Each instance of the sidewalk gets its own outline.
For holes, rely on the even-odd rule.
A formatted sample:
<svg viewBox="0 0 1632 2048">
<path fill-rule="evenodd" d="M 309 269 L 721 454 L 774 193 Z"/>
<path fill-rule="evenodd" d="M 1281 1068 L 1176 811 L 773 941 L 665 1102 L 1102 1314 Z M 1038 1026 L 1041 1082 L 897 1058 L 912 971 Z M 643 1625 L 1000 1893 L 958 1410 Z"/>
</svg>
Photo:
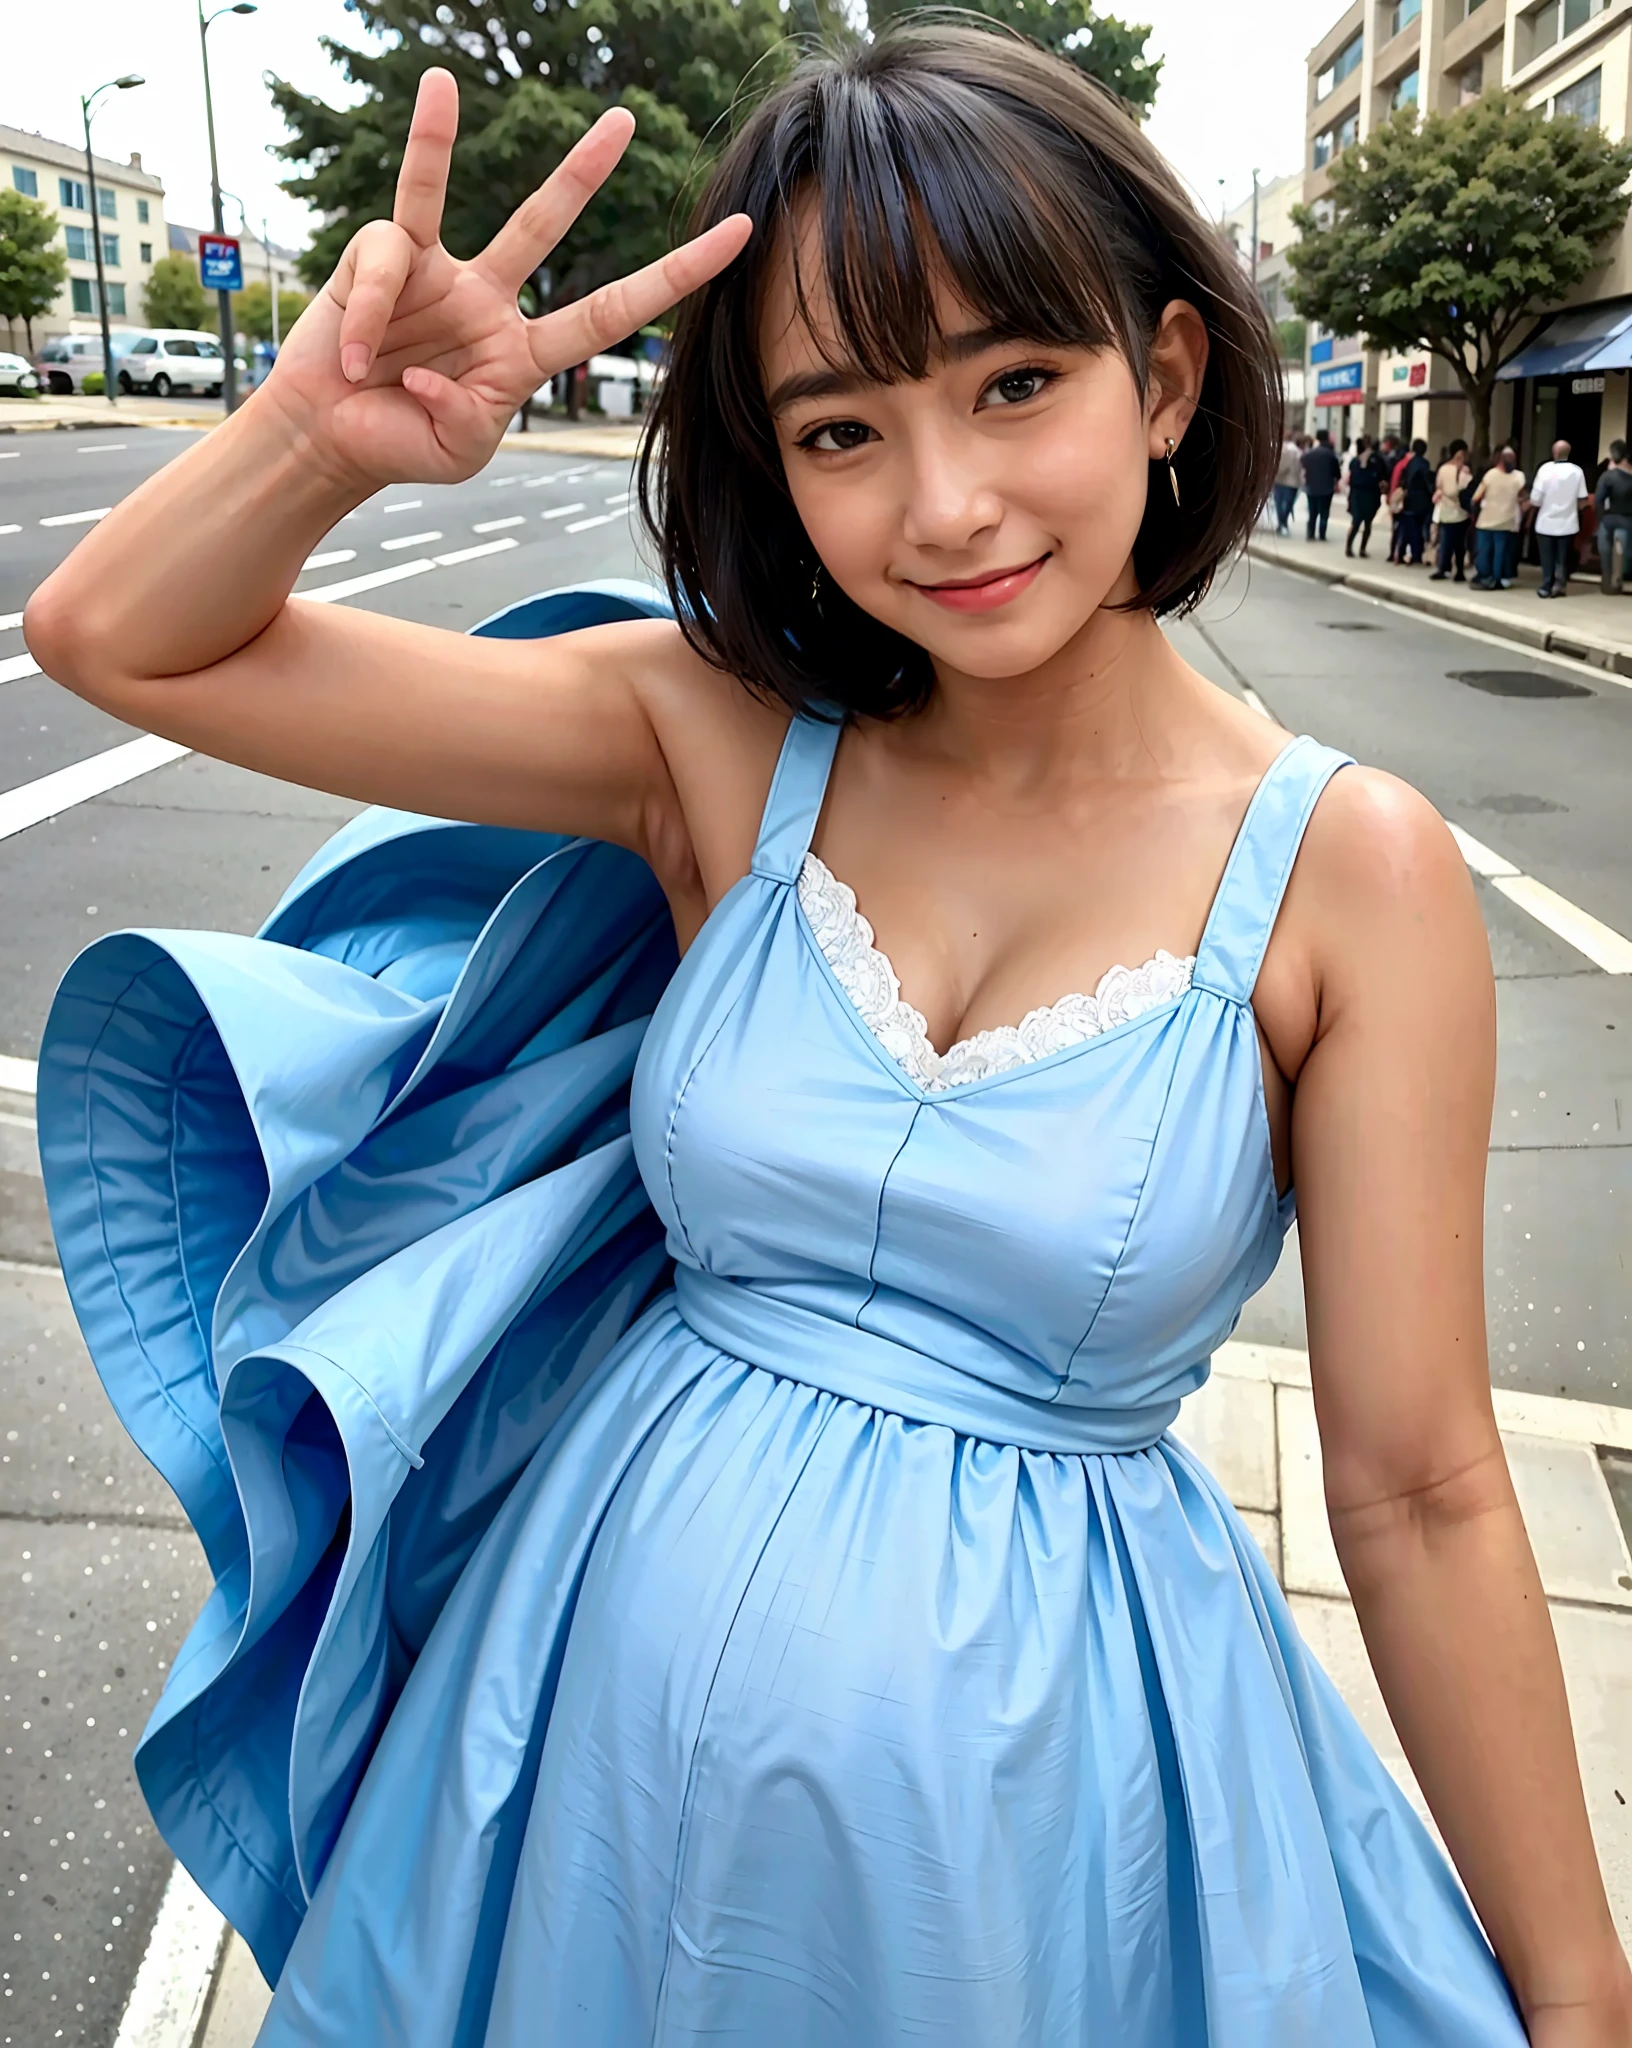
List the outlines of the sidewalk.
<svg viewBox="0 0 1632 2048">
<path fill-rule="evenodd" d="M 1283 539 L 1261 526 L 1248 540 L 1249 556 L 1365 596 L 1382 599 L 1535 649 L 1575 658 L 1617 676 L 1632 679 L 1632 583 L 1624 596 L 1604 596 L 1596 574 L 1572 578 L 1568 599 L 1542 602 L 1538 597 L 1539 569 L 1521 564 L 1517 586 L 1508 591 L 1482 591 L 1452 582 L 1431 582 L 1429 566 L 1409 567 L 1388 563 L 1389 529 L 1385 519 L 1374 528 L 1367 559 L 1344 555 L 1345 522 L 1335 509 L 1327 542 L 1307 542 L 1295 517 L 1291 536 Z"/>
<path fill-rule="evenodd" d="M 1496 1390 L 1496 1415 L 1549 1604 L 1565 1672 L 1589 1811 L 1621 1936 L 1632 1947 L 1632 1623 L 1632 1410 Z M 1408 1795 L 1424 1810 L 1374 1679 L 1327 1526 L 1308 1360 L 1301 1351 L 1230 1343 L 1216 1355 L 1211 1381 L 1187 1402 L 1175 1431 L 1217 1474 L 1285 1588 L 1300 1629 Z M 48 1447 L 30 1426 L 38 1324 L 46 1324 L 86 1406 L 84 1424 L 122 1468 L 142 1463 L 111 1421 L 52 1267 L 28 1095 L 0 1096 L 0 1390 L 31 1442 L 23 1448 L 32 1465 Z M 247 1949 L 180 1872 L 172 1874 L 126 2009 L 118 2048 L 250 2048 L 269 1998 Z M 202 1563 L 190 1534 L 177 1526 L 172 1537 L 188 1592 L 165 1617 L 167 1633 L 183 1628 L 202 1583 Z M 55 1524 L 68 1508 L 54 1496 L 49 1518 L 19 1497 L 7 1503 L 29 1520 L 20 1526 L 38 1561 L 72 1529 Z M 122 1799 L 136 1799 L 126 1761 Z M 48 1402 L 39 1422 L 62 1428 Z M 89 1421 L 93 1411 L 106 1417 L 107 1436 Z"/>
</svg>

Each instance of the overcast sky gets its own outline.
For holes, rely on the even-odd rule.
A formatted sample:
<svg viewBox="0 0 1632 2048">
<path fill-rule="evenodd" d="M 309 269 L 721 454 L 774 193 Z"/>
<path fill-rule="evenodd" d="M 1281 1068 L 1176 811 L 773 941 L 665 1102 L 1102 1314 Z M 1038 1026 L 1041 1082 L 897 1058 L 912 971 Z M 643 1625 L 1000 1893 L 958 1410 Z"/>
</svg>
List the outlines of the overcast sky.
<svg viewBox="0 0 1632 2048">
<path fill-rule="evenodd" d="M 66 16 L 36 0 L 8 7 L 0 77 L 0 121 L 77 144 L 81 136 L 79 95 L 129 70 L 146 74 L 144 87 L 104 97 L 93 124 L 97 153 L 122 160 L 134 149 L 166 185 L 168 218 L 208 226 L 209 175 L 195 11 L 189 0 L 74 0 Z M 1107 11 L 1153 23 L 1151 49 L 1167 59 L 1149 132 L 1214 215 L 1246 194 L 1255 166 L 1266 179 L 1296 167 L 1301 157 L 1306 52 L 1341 10 L 1341 0 L 1212 0 L 1115 0 Z M 223 17 L 209 30 L 221 183 L 242 198 L 254 227 L 267 218 L 274 239 L 297 246 L 310 234 L 310 215 L 277 189 L 286 168 L 269 152 L 284 132 L 262 82 L 268 71 L 337 102 L 353 96 L 317 43 L 322 33 L 355 42 L 358 24 L 339 0 L 261 0 L 257 15 Z M 237 225 L 236 208 L 227 205 L 229 230 Z"/>
</svg>

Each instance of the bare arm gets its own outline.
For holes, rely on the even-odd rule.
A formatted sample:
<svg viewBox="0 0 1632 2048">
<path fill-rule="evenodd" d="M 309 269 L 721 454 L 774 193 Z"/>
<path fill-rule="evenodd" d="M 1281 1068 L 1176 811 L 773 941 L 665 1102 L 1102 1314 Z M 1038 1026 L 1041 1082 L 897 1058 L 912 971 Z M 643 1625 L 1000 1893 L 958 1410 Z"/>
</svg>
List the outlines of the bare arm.
<svg viewBox="0 0 1632 2048">
<path fill-rule="evenodd" d="M 1297 1081 L 1292 1126 L 1313 1380 L 1332 1532 L 1378 1680 L 1419 1782 L 1524 2010 L 1534 2041 L 1623 2045 L 1632 2040 L 1632 1978 L 1614 1932 L 1589 1830 L 1551 1620 L 1509 1477 L 1490 1398 L 1483 1304 L 1482 1195 L 1494 1081 L 1495 1009 L 1488 949 L 1467 873 L 1440 821 L 1421 798 L 1387 778 L 1351 770 L 1334 782 L 1311 825 L 1307 864 L 1289 904 L 1320 963 L 1319 1032 Z"/>
<path fill-rule="evenodd" d="M 392 221 L 365 226 L 286 344 L 272 375 L 237 416 L 115 508 L 34 596 L 24 617 L 27 642 L 49 675 L 124 719 L 234 762 L 359 798 L 468 818 L 592 833 L 645 852 L 662 874 L 683 874 L 689 859 L 684 818 L 651 709 L 701 666 L 673 628 L 651 622 L 537 643 L 478 640 L 289 597 L 307 553 L 341 516 L 385 482 L 461 480 L 484 466 L 519 400 L 548 372 L 629 331 L 728 262 L 746 237 L 747 222 L 727 223 L 658 264 L 540 322 L 521 318 L 516 291 L 617 162 L 633 128 L 626 114 L 606 115 L 476 260 L 457 264 L 438 243 L 441 203 L 457 117 L 452 78 L 434 71 L 423 78 Z"/>
</svg>

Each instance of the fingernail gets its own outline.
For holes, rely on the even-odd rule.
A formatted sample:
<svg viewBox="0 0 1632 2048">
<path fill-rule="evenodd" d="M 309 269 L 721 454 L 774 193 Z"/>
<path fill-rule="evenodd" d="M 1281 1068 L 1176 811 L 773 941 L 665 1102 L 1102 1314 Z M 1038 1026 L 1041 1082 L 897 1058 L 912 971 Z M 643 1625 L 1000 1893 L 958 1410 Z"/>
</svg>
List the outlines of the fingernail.
<svg viewBox="0 0 1632 2048">
<path fill-rule="evenodd" d="M 366 345 L 352 342 L 341 349 L 341 366 L 343 375 L 348 381 L 355 382 L 365 378 L 369 367 L 370 353 Z"/>
</svg>

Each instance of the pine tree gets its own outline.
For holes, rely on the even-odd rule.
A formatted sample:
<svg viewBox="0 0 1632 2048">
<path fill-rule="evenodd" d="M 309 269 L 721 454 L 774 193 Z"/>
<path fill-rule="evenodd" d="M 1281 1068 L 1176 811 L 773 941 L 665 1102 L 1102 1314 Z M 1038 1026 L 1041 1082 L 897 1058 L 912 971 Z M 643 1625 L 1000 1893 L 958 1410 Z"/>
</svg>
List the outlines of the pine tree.
<svg viewBox="0 0 1632 2048">
<path fill-rule="evenodd" d="M 826 29 L 828 0 L 803 0 L 795 13 L 770 0 L 486 0 L 353 0 L 353 12 L 387 47 L 369 54 L 325 38 L 327 53 L 367 95 L 361 106 L 341 110 L 278 80 L 271 90 L 293 134 L 280 153 L 302 169 L 284 188 L 329 216 L 301 265 L 313 285 L 327 277 L 350 236 L 368 219 L 387 217 L 420 72 L 432 61 L 452 70 L 461 88 L 461 127 L 450 174 L 442 240 L 459 257 L 474 255 L 604 110 L 620 103 L 635 112 L 639 126 L 627 156 L 555 253 L 532 293 L 535 309 L 574 298 L 671 247 L 687 197 L 745 81 L 774 75 L 796 55 L 789 28 Z"/>
<path fill-rule="evenodd" d="M 57 243 L 58 216 L 42 203 L 10 188 L 0 188 L 0 316 L 6 320 L 9 340 L 12 323 L 22 321 L 30 355 L 33 351 L 32 321 L 52 307 L 68 274 L 66 255 Z"/>
<path fill-rule="evenodd" d="M 1144 55 L 1151 28 L 1096 13 L 1088 0 L 978 0 L 978 12 L 1012 29 L 1070 61 L 1122 98 L 1142 118 L 1149 113 L 1155 98 L 1162 60 Z M 926 0 L 868 0 L 868 20 L 873 29 L 925 7 Z"/>
</svg>

